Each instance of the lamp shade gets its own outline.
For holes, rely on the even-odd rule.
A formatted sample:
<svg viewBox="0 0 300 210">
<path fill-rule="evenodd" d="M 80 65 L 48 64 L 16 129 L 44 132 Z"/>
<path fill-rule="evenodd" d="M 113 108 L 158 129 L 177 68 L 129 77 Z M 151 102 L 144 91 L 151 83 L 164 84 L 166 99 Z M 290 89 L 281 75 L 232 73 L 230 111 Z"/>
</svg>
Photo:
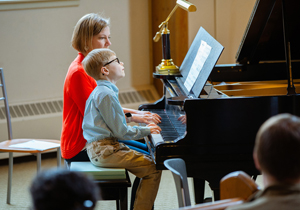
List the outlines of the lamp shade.
<svg viewBox="0 0 300 210">
<path fill-rule="evenodd" d="M 184 0 L 177 0 L 176 4 L 183 9 L 189 12 L 195 12 L 197 10 L 196 6 L 189 2 Z"/>
</svg>

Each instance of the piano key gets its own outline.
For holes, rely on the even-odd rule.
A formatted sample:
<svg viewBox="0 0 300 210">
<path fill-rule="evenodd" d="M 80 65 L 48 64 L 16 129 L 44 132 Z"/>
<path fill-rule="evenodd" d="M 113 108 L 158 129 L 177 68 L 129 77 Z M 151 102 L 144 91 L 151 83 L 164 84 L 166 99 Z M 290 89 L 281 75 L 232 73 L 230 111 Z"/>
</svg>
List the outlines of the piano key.
<svg viewBox="0 0 300 210">
<path fill-rule="evenodd" d="M 155 146 L 159 143 L 164 142 L 164 141 L 163 137 L 159 134 L 151 134 L 151 137 L 150 137 L 152 141 L 153 145 L 155 145 Z"/>
<path fill-rule="evenodd" d="M 185 133 L 186 129 L 186 125 L 182 124 L 178 119 L 178 118 L 180 115 L 180 113 L 176 112 L 173 110 L 155 109 L 153 110 L 146 110 L 144 111 L 149 111 L 153 113 L 155 113 L 161 116 L 161 122 L 162 123 L 158 124 L 162 130 L 160 135 L 161 135 L 164 142 L 168 142 L 172 141 Z M 154 143 L 153 143 L 154 145 L 156 144 Z"/>
</svg>

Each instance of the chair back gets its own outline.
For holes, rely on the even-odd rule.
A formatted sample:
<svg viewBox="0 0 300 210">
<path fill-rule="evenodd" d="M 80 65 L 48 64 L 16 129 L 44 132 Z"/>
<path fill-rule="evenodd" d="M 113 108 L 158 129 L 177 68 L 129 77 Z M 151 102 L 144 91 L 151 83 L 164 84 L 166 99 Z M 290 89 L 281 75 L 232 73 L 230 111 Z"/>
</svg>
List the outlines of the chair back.
<svg viewBox="0 0 300 210">
<path fill-rule="evenodd" d="M 10 141 L 13 137 L 12 136 L 12 131 L 11 118 L 9 109 L 9 105 L 8 102 L 6 89 L 4 75 L 3 70 L 4 69 L 0 68 L 0 86 L 2 89 L 2 97 L 0 97 L 0 101 L 4 101 L 4 106 L 7 123 L 8 134 L 8 138 Z M 1 109 L 0 111 L 0 115 L 2 113 Z"/>
<path fill-rule="evenodd" d="M 191 202 L 189 192 L 188 182 L 187 178 L 186 165 L 184 160 L 180 158 L 175 158 L 173 159 L 169 159 L 164 161 L 164 163 L 165 167 L 171 171 L 174 178 L 177 194 L 179 207 L 191 206 Z"/>
<path fill-rule="evenodd" d="M 230 173 L 222 178 L 220 184 L 220 196 L 221 200 L 225 199 L 238 198 L 238 197 L 243 199 L 246 200 L 254 193 L 259 190 L 259 187 L 255 182 L 249 175 L 242 171 L 238 171 Z"/>
</svg>

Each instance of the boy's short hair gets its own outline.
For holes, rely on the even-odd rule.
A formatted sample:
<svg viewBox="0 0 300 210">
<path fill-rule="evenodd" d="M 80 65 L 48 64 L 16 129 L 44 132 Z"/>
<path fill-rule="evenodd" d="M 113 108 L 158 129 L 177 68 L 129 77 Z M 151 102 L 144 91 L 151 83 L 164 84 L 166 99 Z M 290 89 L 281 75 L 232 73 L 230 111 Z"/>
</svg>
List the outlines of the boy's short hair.
<svg viewBox="0 0 300 210">
<path fill-rule="evenodd" d="M 115 55 L 117 55 L 112 50 L 104 48 L 100 48 L 102 49 L 95 49 L 90 52 L 84 59 L 82 62 L 84 68 L 88 75 L 92 77 L 96 80 L 97 80 L 101 79 L 100 75 L 101 69 L 105 64 L 109 62 L 111 57 Z"/>
<path fill-rule="evenodd" d="M 260 165 L 261 169 L 265 171 L 272 176 L 278 180 L 276 181 L 283 182 L 300 178 L 300 118 L 296 116 L 289 114 L 279 114 L 268 119 L 260 128 L 257 134 L 254 152 L 257 156 L 258 161 Z"/>
<path fill-rule="evenodd" d="M 85 176 L 84 174 L 77 172 L 60 169 L 52 169 L 50 170 L 43 171 L 36 176 L 33 181 L 30 187 L 30 193 L 31 193 L 33 209 L 36 210 L 72 210 L 76 209 L 81 210 L 93 210 L 95 206 L 98 199 L 99 193 L 99 187 L 95 184 L 91 178 Z"/>
<path fill-rule="evenodd" d="M 93 36 L 97 35 L 101 32 L 103 28 L 109 26 L 109 19 L 103 18 L 103 17 L 99 15 L 94 13 L 89 13 L 91 14 L 87 14 L 80 19 L 75 26 L 73 33 L 71 42 L 73 48 L 82 53 L 85 53 L 92 49 L 92 40 Z"/>
</svg>

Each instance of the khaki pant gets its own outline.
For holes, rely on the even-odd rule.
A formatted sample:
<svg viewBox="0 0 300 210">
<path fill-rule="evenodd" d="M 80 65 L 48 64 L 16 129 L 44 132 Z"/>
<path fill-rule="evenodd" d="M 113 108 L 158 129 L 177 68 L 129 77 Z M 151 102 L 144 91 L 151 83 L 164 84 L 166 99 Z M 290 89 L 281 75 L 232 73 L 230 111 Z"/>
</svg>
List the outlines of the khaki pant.
<svg viewBox="0 0 300 210">
<path fill-rule="evenodd" d="M 125 168 L 137 177 L 142 178 L 136 193 L 136 196 L 134 204 L 134 210 L 148 210 L 152 209 L 157 193 L 161 177 L 161 170 L 156 170 L 156 166 L 150 157 L 134 150 L 129 149 L 127 146 L 113 139 L 105 139 L 99 141 L 93 142 L 87 145 L 87 152 L 92 164 L 102 167 L 113 167 L 117 168 L 120 167 Z"/>
</svg>

